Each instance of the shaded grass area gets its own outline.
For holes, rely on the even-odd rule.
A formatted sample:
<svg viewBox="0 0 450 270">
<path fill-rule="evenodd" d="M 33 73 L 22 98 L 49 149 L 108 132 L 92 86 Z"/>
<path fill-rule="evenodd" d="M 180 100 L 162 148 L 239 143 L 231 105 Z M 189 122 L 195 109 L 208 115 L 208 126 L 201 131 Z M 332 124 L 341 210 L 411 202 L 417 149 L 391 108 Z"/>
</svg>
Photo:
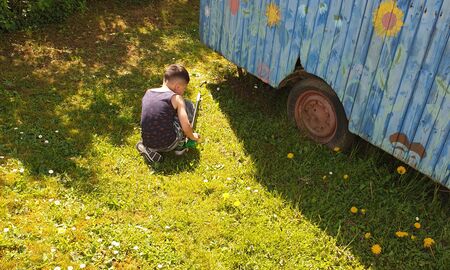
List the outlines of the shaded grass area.
<svg viewBox="0 0 450 270">
<path fill-rule="evenodd" d="M 71 17 L 67 23 L 3 36 L 0 42 L 0 218 L 0 266 L 5 269 L 52 269 L 57 266 L 96 269 L 114 268 L 225 269 L 353 269 L 358 268 L 397 269 L 444 269 L 450 262 L 449 204 L 438 197 L 432 180 L 412 172 L 400 177 L 393 172 L 399 163 L 375 148 L 363 146 L 349 154 L 334 153 L 303 138 L 287 120 L 285 109 L 287 93 L 270 89 L 253 77 L 237 78 L 234 66 L 201 44 L 198 39 L 198 3 L 194 1 L 147 2 L 136 4 L 129 1 L 111 3 L 99 1 L 84 14 Z M 139 138 L 140 102 L 146 88 L 159 86 L 163 67 L 174 62 L 184 63 L 193 77 L 186 96 L 193 98 L 199 90 L 204 97 L 197 127 L 206 140 L 197 149 L 180 158 L 168 153 L 164 163 L 148 169 L 133 147 Z M 432 237 L 436 242 L 432 249 L 423 249 L 422 242 L 425 237 Z M 399 230 L 407 231 L 418 239 L 396 238 L 394 233 Z M 369 249 L 376 242 L 384 248 L 380 256 L 374 256 Z M 350 214 L 351 206 L 366 209 L 366 214 Z M 420 220 L 421 230 L 411 227 L 417 216 Z M 294 153 L 294 159 L 285 158 L 288 152 Z M 363 238 L 366 232 L 373 234 L 370 239 Z M 350 175 L 348 180 L 342 180 L 344 174 Z"/>
</svg>

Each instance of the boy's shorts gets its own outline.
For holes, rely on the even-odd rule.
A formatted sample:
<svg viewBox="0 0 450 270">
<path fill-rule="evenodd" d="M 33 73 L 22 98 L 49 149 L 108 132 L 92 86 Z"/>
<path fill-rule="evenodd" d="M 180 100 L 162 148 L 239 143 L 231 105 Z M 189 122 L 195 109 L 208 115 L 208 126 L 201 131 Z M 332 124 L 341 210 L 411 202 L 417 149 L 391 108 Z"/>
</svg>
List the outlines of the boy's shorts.
<svg viewBox="0 0 450 270">
<path fill-rule="evenodd" d="M 186 138 L 182 129 L 181 126 L 178 116 L 175 116 L 174 123 L 173 121 L 174 128 L 176 135 L 176 139 L 168 147 L 160 149 L 158 149 L 148 148 L 150 149 L 157 152 L 168 152 L 173 150 L 184 145 L 185 141 Z M 193 103 L 189 100 L 185 99 L 186 111 L 188 115 L 189 122 L 192 123 L 193 121 L 194 114 L 195 108 Z"/>
</svg>

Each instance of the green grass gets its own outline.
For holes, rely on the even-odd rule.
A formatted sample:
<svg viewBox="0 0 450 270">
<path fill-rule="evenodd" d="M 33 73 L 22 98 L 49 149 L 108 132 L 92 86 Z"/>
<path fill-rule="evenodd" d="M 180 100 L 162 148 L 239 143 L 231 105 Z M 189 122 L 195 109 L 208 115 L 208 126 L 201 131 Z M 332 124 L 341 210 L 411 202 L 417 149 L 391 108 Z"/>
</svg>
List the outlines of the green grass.
<svg viewBox="0 0 450 270">
<path fill-rule="evenodd" d="M 74 16 L 66 23 L 2 36 L 0 43 L 0 157 L 0 269 L 49 269 L 86 264 L 86 269 L 251 269 L 446 269 L 450 263 L 450 205 L 440 194 L 433 181 L 409 169 L 407 174 L 399 177 L 394 170 L 400 163 L 381 151 L 362 142 L 349 154 L 335 153 L 300 136 L 286 117 L 287 93 L 271 89 L 251 76 L 239 79 L 233 65 L 201 44 L 198 39 L 198 2 L 192 1 L 134 4 L 122 3 L 94 2 L 85 14 Z M 133 147 L 139 139 L 140 102 L 146 88 L 160 86 L 163 68 L 174 61 L 185 64 L 193 77 L 186 96 L 194 99 L 198 90 L 203 96 L 197 129 L 206 140 L 197 149 L 181 157 L 168 154 L 164 163 L 149 169 Z M 423 249 L 424 237 L 432 237 L 436 243 L 431 249 Z M 369 250 L 373 244 L 380 244 L 383 250 L 378 257 Z M 414 235 L 416 239 L 394 237 L 398 230 Z M 352 206 L 366 209 L 366 215 L 349 213 Z M 416 216 L 420 218 L 421 230 L 413 227 Z M 370 239 L 363 238 L 366 232 L 373 234 Z M 289 152 L 295 153 L 293 159 L 286 158 Z"/>
</svg>

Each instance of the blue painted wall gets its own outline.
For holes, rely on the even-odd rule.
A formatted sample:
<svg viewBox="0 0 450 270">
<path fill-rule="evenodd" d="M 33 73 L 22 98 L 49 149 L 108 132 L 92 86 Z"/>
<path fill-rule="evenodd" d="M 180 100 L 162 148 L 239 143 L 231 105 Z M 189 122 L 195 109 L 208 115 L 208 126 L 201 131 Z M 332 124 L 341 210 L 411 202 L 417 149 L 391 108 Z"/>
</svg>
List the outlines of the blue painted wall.
<svg viewBox="0 0 450 270">
<path fill-rule="evenodd" d="M 351 131 L 450 188 L 450 43 L 450 0 L 319 0 L 201 0 L 200 31 L 202 42 L 265 82 L 275 87 L 294 70 L 296 62 L 299 58 L 305 70 L 322 78 L 332 86 L 344 106 Z"/>
</svg>

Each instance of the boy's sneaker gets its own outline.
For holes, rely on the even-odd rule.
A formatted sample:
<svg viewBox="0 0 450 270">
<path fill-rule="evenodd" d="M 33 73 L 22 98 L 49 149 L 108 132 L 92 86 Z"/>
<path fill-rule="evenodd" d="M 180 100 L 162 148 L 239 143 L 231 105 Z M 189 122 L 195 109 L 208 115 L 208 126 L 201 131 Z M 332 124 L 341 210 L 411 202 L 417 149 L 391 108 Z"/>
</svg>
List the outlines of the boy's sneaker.
<svg viewBox="0 0 450 270">
<path fill-rule="evenodd" d="M 182 155 L 189 150 L 189 148 L 179 147 L 174 150 L 175 155 L 180 156 Z"/>
<path fill-rule="evenodd" d="M 137 149 L 141 156 L 143 156 L 147 163 L 151 163 L 158 162 L 162 160 L 162 155 L 155 151 L 153 151 L 143 145 L 142 141 L 139 141 L 136 145 L 136 149 Z"/>
</svg>

